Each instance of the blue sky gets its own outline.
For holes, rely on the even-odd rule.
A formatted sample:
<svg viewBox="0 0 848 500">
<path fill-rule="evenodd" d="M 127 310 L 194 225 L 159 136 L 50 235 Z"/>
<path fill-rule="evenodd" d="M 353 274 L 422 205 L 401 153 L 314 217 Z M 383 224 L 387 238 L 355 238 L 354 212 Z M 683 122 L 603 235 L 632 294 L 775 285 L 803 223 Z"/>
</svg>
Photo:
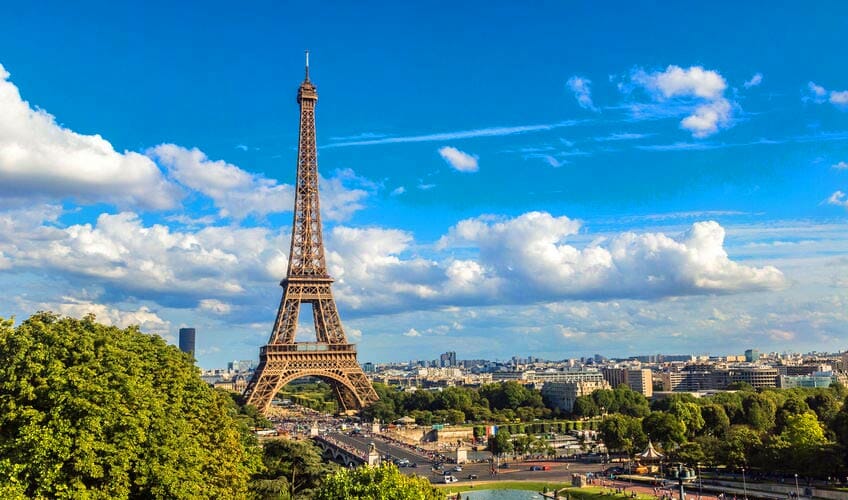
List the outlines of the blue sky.
<svg viewBox="0 0 848 500">
<path fill-rule="evenodd" d="M 311 77 L 320 90 L 317 115 L 326 247 L 342 319 L 364 362 L 431 358 L 448 349 L 465 358 L 534 355 L 557 359 L 602 353 L 617 356 L 660 352 L 727 354 L 755 346 L 765 351 L 840 350 L 846 348 L 848 163 L 848 72 L 844 64 L 848 6 L 841 2 L 778 8 L 766 3 L 689 5 L 623 3 L 606 9 L 589 2 L 485 3 L 255 3 L 241 9 L 229 2 L 186 4 L 49 3 L 11 8 L 0 20 L 0 281 L 8 291 L 0 315 L 24 317 L 41 308 L 78 316 L 93 311 L 102 321 L 142 326 L 173 341 L 179 326 L 197 327 L 200 365 L 207 367 L 256 357 L 272 326 L 288 251 L 297 128 L 296 89 L 303 77 L 303 50 L 311 49 Z"/>
</svg>

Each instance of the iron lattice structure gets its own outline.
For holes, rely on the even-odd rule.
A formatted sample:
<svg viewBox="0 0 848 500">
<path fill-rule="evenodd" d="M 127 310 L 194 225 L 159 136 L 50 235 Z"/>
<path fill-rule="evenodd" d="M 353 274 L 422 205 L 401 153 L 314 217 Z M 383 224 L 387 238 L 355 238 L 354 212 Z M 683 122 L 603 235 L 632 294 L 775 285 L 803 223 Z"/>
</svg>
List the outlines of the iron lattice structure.
<svg viewBox="0 0 848 500">
<path fill-rule="evenodd" d="M 297 173 L 292 235 L 287 273 L 287 277 L 280 283 L 284 291 L 270 340 L 260 351 L 260 362 L 245 392 L 247 402 L 266 414 L 272 400 L 283 386 L 296 379 L 307 376 L 317 377 L 331 384 L 343 412 L 355 411 L 377 400 L 378 396 L 357 361 L 355 345 L 348 343 L 331 290 L 332 279 L 327 270 L 324 252 L 319 195 L 315 116 L 315 108 L 318 96 L 316 88 L 310 80 L 307 53 L 306 74 L 297 94 L 297 101 L 300 106 L 300 120 Z M 316 337 L 316 342 L 295 342 L 300 309 L 302 304 L 311 304 Z"/>
</svg>

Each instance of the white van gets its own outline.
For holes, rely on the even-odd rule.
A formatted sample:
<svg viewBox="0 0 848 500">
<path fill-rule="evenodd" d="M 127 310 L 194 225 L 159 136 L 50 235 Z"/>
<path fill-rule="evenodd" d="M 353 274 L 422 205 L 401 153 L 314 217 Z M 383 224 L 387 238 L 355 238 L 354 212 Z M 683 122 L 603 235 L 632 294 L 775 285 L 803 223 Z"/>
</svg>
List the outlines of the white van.
<svg viewBox="0 0 848 500">
<path fill-rule="evenodd" d="M 451 475 L 446 475 L 442 477 L 445 484 L 453 483 L 458 481 L 458 480 L 455 476 Z"/>
</svg>

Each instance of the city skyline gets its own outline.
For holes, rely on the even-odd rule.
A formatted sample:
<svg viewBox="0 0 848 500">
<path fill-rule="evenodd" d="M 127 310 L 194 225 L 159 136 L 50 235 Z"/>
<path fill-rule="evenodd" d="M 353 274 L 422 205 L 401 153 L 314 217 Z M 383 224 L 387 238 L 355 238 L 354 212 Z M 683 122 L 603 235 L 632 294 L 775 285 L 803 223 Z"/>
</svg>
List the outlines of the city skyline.
<svg viewBox="0 0 848 500">
<path fill-rule="evenodd" d="M 468 359 L 510 357 L 517 352 L 549 359 L 669 353 L 727 354 L 755 347 L 763 351 L 841 351 L 848 347 L 846 201 L 848 186 L 848 72 L 840 64 L 848 6 L 833 2 L 810 9 L 762 10 L 752 6 L 713 6 L 659 7 L 626 5 L 613 17 L 593 5 L 464 6 L 443 17 L 437 8 L 309 5 L 322 14 L 320 21 L 297 14 L 304 6 L 261 4 L 237 13 L 215 2 L 203 10 L 152 4 L 141 9 L 90 2 L 74 8 L 55 2 L 46 9 L 20 5 L 0 22 L 0 284 L 12 291 L 0 314 L 22 318 L 42 308 L 79 317 L 93 311 L 101 321 L 122 326 L 134 323 L 175 343 L 180 327 L 197 328 L 196 359 L 203 368 L 256 357 L 272 328 L 286 267 L 296 164 L 297 88 L 303 77 L 303 49 L 311 49 L 311 77 L 321 95 L 317 124 L 327 263 L 348 338 L 359 345 L 360 362 L 429 359 L 451 350 Z"/>
</svg>

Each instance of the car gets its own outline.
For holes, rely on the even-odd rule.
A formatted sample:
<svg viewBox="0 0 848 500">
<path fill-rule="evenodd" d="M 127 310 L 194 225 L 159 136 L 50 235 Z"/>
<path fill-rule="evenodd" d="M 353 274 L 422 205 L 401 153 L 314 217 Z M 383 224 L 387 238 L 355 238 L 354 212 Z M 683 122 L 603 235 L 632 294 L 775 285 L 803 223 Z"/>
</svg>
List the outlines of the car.
<svg viewBox="0 0 848 500">
<path fill-rule="evenodd" d="M 615 467 L 611 467 L 604 470 L 604 473 L 608 475 L 616 475 L 623 474 L 626 470 L 622 467 L 617 466 Z"/>
<path fill-rule="evenodd" d="M 539 471 L 543 470 L 541 466 L 535 465 L 529 468 L 530 471 Z"/>
<path fill-rule="evenodd" d="M 476 474 L 469 474 L 468 477 L 469 480 L 474 480 L 478 478 L 478 475 Z"/>
<path fill-rule="evenodd" d="M 510 467 L 508 463 L 504 463 L 500 465 L 500 468 L 508 468 Z"/>
<path fill-rule="evenodd" d="M 446 484 L 457 482 L 458 480 L 457 478 L 451 475 L 447 475 L 443 476 L 443 482 Z"/>
<path fill-rule="evenodd" d="M 444 471 L 443 474 L 443 476 L 448 476 L 452 475 L 452 471 Z"/>
<path fill-rule="evenodd" d="M 418 467 L 417 462 L 413 462 L 409 464 L 409 467 L 413 468 L 417 468 Z"/>
<path fill-rule="evenodd" d="M 453 469 L 454 472 L 461 472 L 463 470 L 461 466 L 460 465 L 456 465 Z"/>
</svg>

